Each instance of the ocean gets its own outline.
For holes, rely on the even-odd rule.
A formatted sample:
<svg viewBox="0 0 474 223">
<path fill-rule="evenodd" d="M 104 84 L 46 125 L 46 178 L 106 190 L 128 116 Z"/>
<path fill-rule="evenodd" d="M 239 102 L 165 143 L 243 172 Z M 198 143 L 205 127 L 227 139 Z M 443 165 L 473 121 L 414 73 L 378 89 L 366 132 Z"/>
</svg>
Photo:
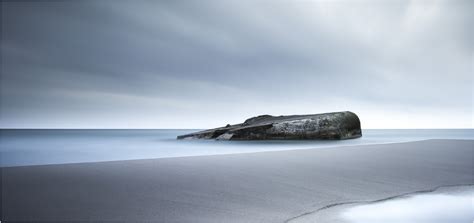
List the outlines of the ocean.
<svg viewBox="0 0 474 223">
<path fill-rule="evenodd" d="M 418 130 L 382 129 L 371 129 L 363 130 L 363 137 L 355 139 L 335 141 L 329 140 L 300 140 L 284 141 L 280 140 L 270 141 L 226 141 L 204 140 L 176 140 L 176 136 L 196 131 L 192 129 L 178 129 L 134 130 L 127 129 L 121 130 L 23 130 L 1 129 L 0 134 L 0 167 L 73 163 L 157 158 L 242 153 L 302 149 L 314 149 L 331 147 L 370 144 L 405 142 L 432 139 L 474 139 L 474 129 L 422 129 Z"/>
</svg>

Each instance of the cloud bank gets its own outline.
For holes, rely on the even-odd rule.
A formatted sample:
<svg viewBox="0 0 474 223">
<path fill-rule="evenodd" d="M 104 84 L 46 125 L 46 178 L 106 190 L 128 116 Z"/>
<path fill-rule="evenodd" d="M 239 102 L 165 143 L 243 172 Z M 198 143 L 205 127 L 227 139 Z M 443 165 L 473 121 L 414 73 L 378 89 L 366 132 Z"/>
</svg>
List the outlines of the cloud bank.
<svg viewBox="0 0 474 223">
<path fill-rule="evenodd" d="M 474 128 L 474 64 L 473 1 L 467 1 L 238 1 L 103 1 L 2 2 L 0 128 L 204 128 L 240 122 L 248 117 L 261 114 L 299 114 L 349 110 L 356 112 L 362 120 L 363 128 Z"/>
</svg>

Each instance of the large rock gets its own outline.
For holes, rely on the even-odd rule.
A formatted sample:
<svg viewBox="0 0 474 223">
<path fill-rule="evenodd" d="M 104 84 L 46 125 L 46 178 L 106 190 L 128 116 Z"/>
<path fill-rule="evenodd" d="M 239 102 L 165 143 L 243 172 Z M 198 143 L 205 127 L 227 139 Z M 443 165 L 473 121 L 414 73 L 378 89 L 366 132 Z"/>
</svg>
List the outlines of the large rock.
<svg viewBox="0 0 474 223">
<path fill-rule="evenodd" d="M 362 136 L 359 118 L 356 114 L 348 111 L 343 112 L 339 112 L 319 114 L 305 115 L 277 116 L 263 115 L 247 119 L 244 123 L 206 130 L 179 136 L 176 139 L 207 139 L 230 140 L 272 140 L 276 139 L 280 140 L 293 139 L 348 139 L 357 138 Z"/>
</svg>

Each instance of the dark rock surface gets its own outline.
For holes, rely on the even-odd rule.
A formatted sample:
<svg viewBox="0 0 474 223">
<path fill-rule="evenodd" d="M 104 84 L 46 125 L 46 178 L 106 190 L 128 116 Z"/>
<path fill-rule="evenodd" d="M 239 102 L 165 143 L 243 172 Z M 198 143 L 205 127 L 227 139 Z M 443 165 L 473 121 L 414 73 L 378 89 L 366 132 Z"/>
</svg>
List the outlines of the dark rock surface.
<svg viewBox="0 0 474 223">
<path fill-rule="evenodd" d="M 176 139 L 206 139 L 229 140 L 267 140 L 306 139 L 348 139 L 357 138 L 362 136 L 360 121 L 357 115 L 348 111 L 343 112 L 339 112 L 319 114 L 305 115 L 277 116 L 263 115 L 247 119 L 243 123 L 212 129 L 197 132 L 179 136 Z"/>
</svg>

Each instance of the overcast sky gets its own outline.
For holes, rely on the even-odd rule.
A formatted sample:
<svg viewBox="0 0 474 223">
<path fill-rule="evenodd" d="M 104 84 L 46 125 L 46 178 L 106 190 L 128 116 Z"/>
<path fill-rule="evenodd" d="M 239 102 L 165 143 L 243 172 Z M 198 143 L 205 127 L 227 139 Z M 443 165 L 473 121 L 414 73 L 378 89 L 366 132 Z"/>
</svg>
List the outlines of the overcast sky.
<svg viewBox="0 0 474 223">
<path fill-rule="evenodd" d="M 350 110 L 359 115 L 363 128 L 474 128 L 474 122 L 474 1 L 300 1 L 296 0 L 252 1 L 233 0 L 167 1 L 125 1 L 115 0 L 83 1 L 1 2 L 1 74 L 0 127 L 5 128 L 206 128 L 241 122 L 249 117 L 262 114 L 303 114 Z"/>
</svg>

